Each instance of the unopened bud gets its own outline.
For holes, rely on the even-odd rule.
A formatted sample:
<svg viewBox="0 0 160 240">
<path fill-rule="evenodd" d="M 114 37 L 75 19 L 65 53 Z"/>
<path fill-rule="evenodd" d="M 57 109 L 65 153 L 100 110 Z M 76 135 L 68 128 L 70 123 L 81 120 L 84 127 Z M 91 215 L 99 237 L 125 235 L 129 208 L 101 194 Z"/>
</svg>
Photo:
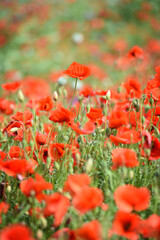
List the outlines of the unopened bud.
<svg viewBox="0 0 160 240">
<path fill-rule="evenodd" d="M 134 175 L 134 171 L 132 169 L 129 173 L 130 177 L 130 179 L 133 179 Z"/>
<path fill-rule="evenodd" d="M 86 173 L 90 173 L 92 169 L 93 165 L 93 159 L 91 158 L 89 158 L 86 163 L 85 170 L 86 168 Z"/>
<path fill-rule="evenodd" d="M 149 149 L 144 149 L 145 152 L 148 158 L 150 156 L 151 150 Z"/>
<path fill-rule="evenodd" d="M 31 190 L 30 193 L 31 196 L 35 196 L 35 194 L 36 194 L 34 190 Z"/>
<path fill-rule="evenodd" d="M 48 156 L 47 158 L 47 163 L 46 161 L 47 165 L 46 163 L 47 168 L 49 168 L 51 163 L 51 160 Z"/>
<path fill-rule="evenodd" d="M 53 96 L 55 101 L 59 100 L 58 99 L 58 95 L 57 91 L 54 91 Z"/>
<path fill-rule="evenodd" d="M 145 113 L 146 113 L 150 110 L 150 106 L 147 104 L 145 107 Z"/>
<path fill-rule="evenodd" d="M 68 165 L 69 174 L 73 174 L 73 166 L 74 160 L 75 159 L 71 158 Z"/>
<path fill-rule="evenodd" d="M 81 158 L 79 153 L 76 153 L 75 155 L 76 163 L 79 164 L 80 162 L 80 160 Z"/>
<path fill-rule="evenodd" d="M 117 90 L 118 93 L 122 92 L 121 91 L 121 87 L 119 86 Z"/>
<path fill-rule="evenodd" d="M 58 161 L 57 163 L 55 160 L 54 165 L 58 172 L 60 169 L 60 164 L 59 166 Z"/>
<path fill-rule="evenodd" d="M 22 90 L 18 90 L 18 98 L 20 102 L 23 102 L 25 98 L 23 94 Z"/>
<path fill-rule="evenodd" d="M 10 193 L 12 189 L 10 185 L 8 185 L 6 189 L 8 193 Z"/>
<path fill-rule="evenodd" d="M 88 103 L 86 107 L 87 113 L 89 113 L 90 109 L 90 105 Z"/>
<path fill-rule="evenodd" d="M 109 89 L 106 95 L 106 100 L 110 100 L 111 96 L 111 91 Z"/>
<path fill-rule="evenodd" d="M 42 217 L 40 217 L 40 220 L 42 224 L 42 227 L 45 228 L 47 227 L 47 222 L 46 218 Z"/>
<path fill-rule="evenodd" d="M 37 238 L 40 240 L 43 238 L 43 234 L 42 230 L 38 229 L 37 233 L 36 234 Z"/>
<path fill-rule="evenodd" d="M 142 116 L 142 124 L 144 124 L 146 120 L 144 116 Z"/>
<path fill-rule="evenodd" d="M 63 89 L 63 93 L 64 97 L 67 97 L 68 94 L 66 89 Z"/>
<path fill-rule="evenodd" d="M 152 107 L 154 103 L 154 99 L 151 97 L 149 100 L 149 101 L 151 105 Z"/>
</svg>

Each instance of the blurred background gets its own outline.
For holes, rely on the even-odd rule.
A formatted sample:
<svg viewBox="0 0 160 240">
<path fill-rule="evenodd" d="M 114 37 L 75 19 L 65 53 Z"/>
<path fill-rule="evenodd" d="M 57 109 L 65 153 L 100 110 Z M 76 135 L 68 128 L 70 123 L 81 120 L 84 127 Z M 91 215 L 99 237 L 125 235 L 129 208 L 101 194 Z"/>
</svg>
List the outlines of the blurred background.
<svg viewBox="0 0 160 240">
<path fill-rule="evenodd" d="M 128 74 L 132 74 L 139 70 L 135 66 L 130 66 L 124 57 L 131 48 L 135 45 L 141 46 L 145 53 L 145 59 L 139 67 L 144 68 L 144 77 L 147 82 L 147 74 L 151 72 L 154 73 L 154 67 L 160 63 L 160 0 L 145 1 L 143 0 L 48 0 L 0 0 L 0 81 L 3 82 L 23 79 L 28 76 L 39 77 L 47 81 L 56 82 L 62 74 L 62 71 L 65 69 L 74 61 L 85 64 L 91 68 L 92 72 L 92 77 L 85 81 L 93 86 L 101 85 L 103 87 L 123 81 Z"/>
</svg>

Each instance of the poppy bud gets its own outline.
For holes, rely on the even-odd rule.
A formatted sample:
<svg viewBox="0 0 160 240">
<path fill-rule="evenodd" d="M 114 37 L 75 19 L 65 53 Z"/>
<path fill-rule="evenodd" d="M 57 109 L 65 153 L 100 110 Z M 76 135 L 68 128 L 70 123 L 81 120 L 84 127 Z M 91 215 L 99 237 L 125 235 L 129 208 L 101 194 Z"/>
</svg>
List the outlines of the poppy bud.
<svg viewBox="0 0 160 240">
<path fill-rule="evenodd" d="M 150 110 L 150 106 L 147 104 L 145 107 L 145 114 Z"/>
<path fill-rule="evenodd" d="M 65 89 L 63 89 L 63 93 L 64 97 L 67 97 L 68 93 L 67 95 L 67 90 Z"/>
<path fill-rule="evenodd" d="M 47 227 L 47 222 L 46 218 L 42 217 L 40 217 L 40 220 L 42 224 L 42 227 L 45 228 Z"/>
<path fill-rule="evenodd" d="M 106 95 L 106 100 L 110 100 L 111 96 L 111 91 L 109 89 Z"/>
<path fill-rule="evenodd" d="M 102 133 L 106 130 L 104 129 L 100 129 L 99 132 Z"/>
<path fill-rule="evenodd" d="M 69 169 L 69 174 L 73 174 L 73 166 L 74 160 L 75 159 L 71 158 L 68 165 Z"/>
<path fill-rule="evenodd" d="M 24 98 L 25 100 L 22 90 L 18 90 L 18 98 L 20 102 L 24 102 Z"/>
<path fill-rule="evenodd" d="M 86 163 L 86 168 L 85 166 L 86 170 L 86 173 L 90 173 L 92 169 L 93 165 L 93 159 L 91 158 L 89 158 Z"/>
<path fill-rule="evenodd" d="M 148 149 L 145 148 L 144 150 L 148 158 L 150 155 L 151 151 L 152 150 Z"/>
<path fill-rule="evenodd" d="M 36 234 L 36 235 L 38 239 L 42 239 L 43 238 L 43 234 L 42 230 L 38 229 L 37 233 Z"/>
<path fill-rule="evenodd" d="M 80 162 L 80 160 L 81 158 L 79 153 L 76 153 L 75 156 L 75 158 L 78 165 Z"/>
<path fill-rule="evenodd" d="M 10 193 L 12 189 L 10 185 L 8 185 L 6 189 L 8 193 Z"/>
<path fill-rule="evenodd" d="M 146 123 L 145 122 L 145 117 L 143 115 L 142 120 L 142 124 Z"/>
<path fill-rule="evenodd" d="M 30 194 L 31 196 L 35 196 L 35 194 L 36 194 L 34 190 L 31 190 Z"/>
<path fill-rule="evenodd" d="M 60 166 L 57 161 L 56 163 L 55 161 L 54 165 L 58 172 L 60 170 Z"/>
<path fill-rule="evenodd" d="M 151 97 L 149 100 L 149 101 L 151 105 L 152 107 L 154 103 L 154 99 Z"/>
<path fill-rule="evenodd" d="M 117 90 L 118 93 L 122 92 L 121 91 L 121 87 L 119 86 Z"/>
<path fill-rule="evenodd" d="M 54 91 L 53 96 L 55 101 L 59 100 L 58 99 L 58 95 L 57 91 Z"/>
<path fill-rule="evenodd" d="M 40 122 L 39 125 L 40 130 L 43 132 L 44 126 L 42 122 Z"/>
<path fill-rule="evenodd" d="M 51 158 L 49 157 L 47 157 L 46 165 L 48 169 L 49 168 L 51 163 Z"/>
<path fill-rule="evenodd" d="M 91 112 L 90 111 L 90 105 L 88 103 L 86 107 L 87 113 Z"/>
<path fill-rule="evenodd" d="M 106 130 L 106 134 L 109 138 L 110 134 L 110 128 L 107 127 Z"/>
<path fill-rule="evenodd" d="M 130 179 L 133 179 L 134 175 L 134 171 L 132 169 L 129 173 L 130 177 Z"/>
</svg>

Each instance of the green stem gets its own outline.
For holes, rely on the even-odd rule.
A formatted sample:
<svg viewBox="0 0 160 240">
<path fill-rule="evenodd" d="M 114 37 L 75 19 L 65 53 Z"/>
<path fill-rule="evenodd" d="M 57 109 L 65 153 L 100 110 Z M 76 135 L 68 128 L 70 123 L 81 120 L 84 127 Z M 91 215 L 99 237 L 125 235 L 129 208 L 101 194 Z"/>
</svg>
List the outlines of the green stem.
<svg viewBox="0 0 160 240">
<path fill-rule="evenodd" d="M 73 101 L 76 91 L 78 78 L 76 78 L 75 86 L 74 91 L 70 105 L 69 109 L 70 111 Z"/>
</svg>

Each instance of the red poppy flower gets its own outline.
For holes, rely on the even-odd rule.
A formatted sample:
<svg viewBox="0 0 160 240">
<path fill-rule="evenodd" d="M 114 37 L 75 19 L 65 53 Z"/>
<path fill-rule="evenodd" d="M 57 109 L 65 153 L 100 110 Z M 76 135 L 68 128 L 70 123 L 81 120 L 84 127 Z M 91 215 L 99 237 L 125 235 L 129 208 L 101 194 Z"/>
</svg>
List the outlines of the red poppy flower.
<svg viewBox="0 0 160 240">
<path fill-rule="evenodd" d="M 35 175 L 35 181 L 34 179 L 30 177 L 29 179 L 25 180 L 20 183 L 20 188 L 24 195 L 26 195 L 28 198 L 31 194 L 33 190 L 35 194 L 35 196 L 38 200 L 39 195 L 41 195 L 42 191 L 45 190 L 51 190 L 53 189 L 53 185 L 52 184 L 45 181 L 42 176 L 37 173 Z"/>
<path fill-rule="evenodd" d="M 63 73 L 73 78 L 80 78 L 78 79 L 83 80 L 89 76 L 90 74 L 91 73 L 89 68 L 84 65 L 80 64 L 76 62 L 73 62 L 68 68 L 67 70 L 63 71 Z"/>
<path fill-rule="evenodd" d="M 74 236 L 75 234 L 75 239 L 88 240 L 102 240 L 102 231 L 101 226 L 99 222 L 100 221 L 94 220 L 93 221 L 86 223 L 81 227 L 75 230 L 73 230 Z"/>
<path fill-rule="evenodd" d="M 82 96 L 87 98 L 91 96 L 94 96 L 95 94 L 94 89 L 93 91 L 92 87 L 88 86 L 84 86 L 86 87 L 83 87 L 79 93 L 80 97 L 82 94 Z"/>
<path fill-rule="evenodd" d="M 90 186 L 88 185 L 92 182 L 91 181 L 88 175 L 84 173 L 80 174 L 69 175 L 65 183 L 64 187 L 64 191 L 68 191 L 69 192 L 73 195 L 77 192 L 82 188 L 86 186 Z"/>
<path fill-rule="evenodd" d="M 9 204 L 4 202 L 1 202 L 0 205 L 0 225 L 1 223 L 1 215 L 2 213 L 6 214 L 7 213 L 9 208 Z"/>
<path fill-rule="evenodd" d="M 24 155 L 24 150 L 17 146 L 12 146 L 9 151 L 8 154 L 10 158 L 22 158 Z"/>
<path fill-rule="evenodd" d="M 57 226 L 61 224 L 63 220 L 63 218 L 67 212 L 70 205 L 69 199 L 66 197 L 58 193 L 55 193 L 51 195 L 45 195 L 44 201 L 46 202 L 46 205 L 44 209 L 44 216 L 47 216 L 54 215 L 54 226 Z"/>
<path fill-rule="evenodd" d="M 122 185 L 124 186 L 119 186 L 116 190 L 114 194 L 114 199 L 119 210 L 126 212 L 130 212 L 134 210 L 137 211 L 142 211 L 148 208 L 150 201 L 150 194 L 149 190 L 145 187 L 142 187 L 138 188 L 134 186 L 130 185 Z"/>
<path fill-rule="evenodd" d="M 39 152 L 39 156 L 38 154 L 39 159 L 41 159 L 45 164 L 47 162 L 48 154 L 48 148 L 46 147 L 42 147 Z"/>
<path fill-rule="evenodd" d="M 5 132 L 10 136 L 14 136 L 15 138 L 13 139 L 22 141 L 23 135 L 23 130 L 24 126 L 21 122 L 15 121 L 16 122 L 12 122 L 6 126 L 3 130 L 3 134 Z"/>
<path fill-rule="evenodd" d="M 87 114 L 86 115 L 91 121 L 96 122 L 97 120 L 101 120 L 103 116 L 104 116 L 102 112 L 103 112 L 103 109 L 99 108 L 101 109 L 96 109 L 98 108 L 95 109 L 91 107 L 90 112 Z"/>
<path fill-rule="evenodd" d="M 18 121 L 24 124 L 32 126 L 33 114 L 28 110 L 24 111 L 26 112 L 18 112 L 14 115 L 12 117 L 13 120 Z"/>
<path fill-rule="evenodd" d="M 37 165 L 38 165 L 36 161 L 32 159 L 27 160 L 25 159 L 13 159 L 15 160 L 10 160 L 4 161 L 0 160 L 0 170 L 4 172 L 9 176 L 16 176 L 17 174 L 32 173 L 30 174 L 34 173 L 34 170 Z"/>
<path fill-rule="evenodd" d="M 50 113 L 49 120 L 54 121 L 52 122 L 57 122 L 61 123 L 66 122 L 68 123 L 69 122 L 73 119 L 73 113 L 67 109 L 66 109 L 62 107 L 58 107 L 55 111 L 51 111 Z"/>
<path fill-rule="evenodd" d="M 88 121 L 81 130 L 78 126 L 78 122 L 76 125 L 74 122 L 71 122 L 69 126 L 77 133 L 80 134 L 90 134 L 94 132 L 95 130 L 95 124 L 93 123 L 94 122 Z"/>
<path fill-rule="evenodd" d="M 41 99 L 38 103 L 38 108 L 41 110 L 46 111 L 50 111 L 53 107 L 54 104 L 53 103 L 50 96 L 45 97 L 47 98 Z"/>
<path fill-rule="evenodd" d="M 135 167 L 139 165 L 139 163 L 137 159 L 136 153 L 132 150 L 127 148 L 117 148 L 112 150 L 112 160 L 113 164 L 112 169 L 114 170 L 121 166 L 130 167 Z"/>
<path fill-rule="evenodd" d="M 154 239 L 159 240 L 160 238 L 160 216 L 156 215 L 157 214 L 153 214 L 146 219 L 141 221 L 139 225 L 139 233 L 143 235 L 143 237 L 147 239 L 150 238 L 156 238 Z"/>
<path fill-rule="evenodd" d="M 90 69 L 92 77 L 93 76 L 101 81 L 104 81 L 106 79 L 107 75 L 105 71 L 97 65 L 95 64 L 89 64 L 88 66 Z"/>
<path fill-rule="evenodd" d="M 63 157 L 64 153 L 65 153 L 65 149 L 67 146 L 67 144 L 59 143 L 51 143 L 49 146 L 48 153 L 50 158 L 54 161 L 56 161 L 62 157 Z"/>
<path fill-rule="evenodd" d="M 36 133 L 35 139 L 37 144 L 42 145 L 46 144 L 46 143 L 48 136 L 47 134 L 44 134 L 37 132 Z"/>
<path fill-rule="evenodd" d="M 143 59 L 144 55 L 144 53 L 142 49 L 143 48 L 141 48 L 138 46 L 134 46 L 128 53 L 128 58 L 131 59 Z"/>
<path fill-rule="evenodd" d="M 32 235 L 30 229 L 28 227 L 21 224 L 14 224 L 12 225 L 11 225 L 7 227 L 3 228 L 3 229 L 0 234 L 0 239 L 3 240 L 34 240 L 34 238 L 32 238 Z"/>
<path fill-rule="evenodd" d="M 63 228 L 55 232 L 52 236 L 52 238 L 57 240 L 58 238 L 58 240 L 68 238 L 66 239 L 72 240 L 76 240 L 75 237 L 75 235 L 73 231 L 68 228 Z"/>
<path fill-rule="evenodd" d="M 1 85 L 2 88 L 8 91 L 15 92 L 18 88 L 19 90 L 20 85 L 21 87 L 22 82 L 18 81 L 13 82 L 4 84 Z"/>
<path fill-rule="evenodd" d="M 43 125 L 44 127 L 44 131 L 48 136 L 49 141 L 54 141 L 55 135 L 58 133 L 56 132 L 55 131 L 55 130 L 52 124 L 50 124 L 44 123 Z"/>
<path fill-rule="evenodd" d="M 14 101 L 9 100 L 2 98 L 0 100 L 0 111 L 5 114 L 8 115 L 12 114 L 15 108 L 15 104 Z"/>
<path fill-rule="evenodd" d="M 29 76 L 28 76 L 23 79 L 23 83 L 22 90 L 25 96 L 26 96 L 30 99 L 38 100 L 45 96 L 49 95 L 50 88 L 49 87 L 49 83 L 43 79 L 37 77 Z"/>
<path fill-rule="evenodd" d="M 112 128 L 117 128 L 122 126 L 123 125 L 127 125 L 129 122 L 128 116 L 127 112 L 117 110 L 113 110 L 115 111 L 112 111 L 109 117 L 109 127 Z"/>
<path fill-rule="evenodd" d="M 141 85 L 138 80 L 137 78 L 130 76 L 127 80 L 123 85 L 127 93 L 127 97 L 134 98 L 140 98 L 141 94 Z"/>
<path fill-rule="evenodd" d="M 86 186 L 84 187 L 79 189 L 79 191 L 77 191 L 73 198 L 73 206 L 82 214 L 84 214 L 89 211 L 97 207 L 102 205 L 103 199 L 103 194 L 101 190 L 97 188 L 93 187 Z"/>
<path fill-rule="evenodd" d="M 119 127 L 117 133 L 117 135 L 116 136 L 112 135 L 110 135 L 110 138 L 113 143 L 117 146 L 121 143 L 124 144 L 133 144 L 138 142 L 141 141 L 140 133 L 137 131 L 133 129 L 130 129 L 126 127 Z"/>
<path fill-rule="evenodd" d="M 139 235 L 137 231 L 139 225 L 141 220 L 140 219 L 138 215 L 130 213 L 122 212 L 118 211 L 120 212 L 117 212 L 114 220 L 113 223 L 111 231 L 111 236 L 112 234 L 116 234 L 118 235 L 126 238 L 132 240 L 137 240 L 139 237 Z"/>
<path fill-rule="evenodd" d="M 156 74 L 155 75 L 155 79 L 159 81 L 160 81 L 160 66 L 157 66 L 155 69 Z"/>
<path fill-rule="evenodd" d="M 160 158 L 160 150 L 159 152 L 160 146 L 160 142 L 158 138 L 154 138 L 152 141 L 152 145 L 151 152 L 149 158 L 149 160 L 153 161 L 151 160 L 156 160 Z"/>
<path fill-rule="evenodd" d="M 0 160 L 4 160 L 7 154 L 4 152 L 0 150 Z"/>
</svg>

